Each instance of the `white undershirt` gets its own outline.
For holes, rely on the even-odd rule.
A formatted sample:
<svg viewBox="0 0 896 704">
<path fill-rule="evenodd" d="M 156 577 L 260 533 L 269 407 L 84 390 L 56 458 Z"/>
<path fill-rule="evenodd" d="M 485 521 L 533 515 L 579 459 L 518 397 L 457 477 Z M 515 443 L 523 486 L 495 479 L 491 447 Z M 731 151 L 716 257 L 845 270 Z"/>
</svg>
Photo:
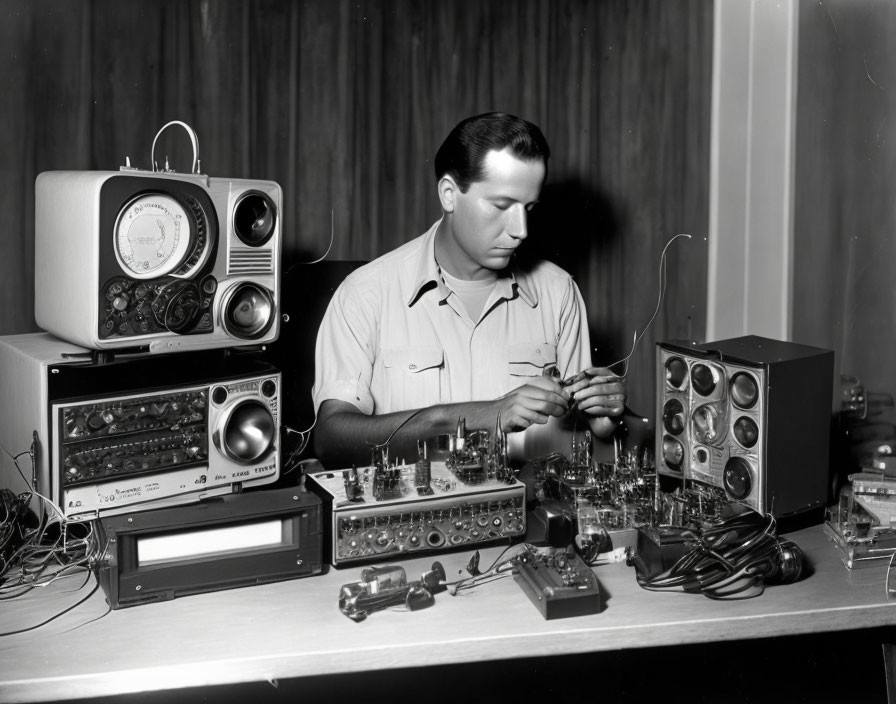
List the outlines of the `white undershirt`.
<svg viewBox="0 0 896 704">
<path fill-rule="evenodd" d="M 441 274 L 446 285 L 459 299 L 473 322 L 478 321 L 491 294 L 497 282 L 497 274 L 492 278 L 481 280 L 463 280 L 454 277 L 443 268 L 441 268 Z"/>
</svg>

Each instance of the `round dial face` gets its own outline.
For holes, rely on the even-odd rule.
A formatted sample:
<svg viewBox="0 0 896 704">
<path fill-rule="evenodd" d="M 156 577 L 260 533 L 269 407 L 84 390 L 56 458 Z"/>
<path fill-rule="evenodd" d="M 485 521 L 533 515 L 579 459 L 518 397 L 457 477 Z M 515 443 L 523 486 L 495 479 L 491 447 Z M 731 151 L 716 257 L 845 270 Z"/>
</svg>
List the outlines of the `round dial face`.
<svg viewBox="0 0 896 704">
<path fill-rule="evenodd" d="M 115 227 L 114 240 L 115 252 L 119 262 L 128 275 L 142 280 L 166 275 L 178 267 L 190 249 L 190 221 L 186 209 L 174 198 L 161 194 L 145 194 L 134 199 L 119 214 Z"/>
</svg>

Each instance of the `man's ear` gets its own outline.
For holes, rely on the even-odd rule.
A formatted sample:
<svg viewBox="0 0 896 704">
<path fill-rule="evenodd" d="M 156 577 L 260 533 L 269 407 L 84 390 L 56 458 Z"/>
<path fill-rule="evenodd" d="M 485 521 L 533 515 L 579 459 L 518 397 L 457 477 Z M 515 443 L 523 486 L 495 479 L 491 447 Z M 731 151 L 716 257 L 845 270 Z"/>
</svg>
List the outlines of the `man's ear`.
<svg viewBox="0 0 896 704">
<path fill-rule="evenodd" d="M 453 212 L 456 206 L 457 197 L 461 192 L 456 182 L 451 176 L 446 174 L 441 177 L 438 182 L 437 188 L 441 206 L 444 212 L 449 213 Z"/>
</svg>

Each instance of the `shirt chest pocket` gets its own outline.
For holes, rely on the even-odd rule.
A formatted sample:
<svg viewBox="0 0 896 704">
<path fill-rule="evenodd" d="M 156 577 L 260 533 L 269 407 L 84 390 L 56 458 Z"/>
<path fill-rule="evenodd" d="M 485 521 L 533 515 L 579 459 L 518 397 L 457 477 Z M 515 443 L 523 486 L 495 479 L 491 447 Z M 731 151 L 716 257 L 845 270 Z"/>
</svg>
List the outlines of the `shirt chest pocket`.
<svg viewBox="0 0 896 704">
<path fill-rule="evenodd" d="M 382 355 L 386 386 L 386 394 L 390 400 L 389 405 L 390 411 L 428 406 L 441 402 L 440 384 L 444 360 L 443 350 L 439 347 L 406 347 L 404 348 L 383 348 Z"/>
<path fill-rule="evenodd" d="M 508 371 L 511 376 L 542 376 L 546 368 L 557 365 L 557 356 L 556 345 L 548 343 L 516 343 L 508 346 Z"/>
</svg>

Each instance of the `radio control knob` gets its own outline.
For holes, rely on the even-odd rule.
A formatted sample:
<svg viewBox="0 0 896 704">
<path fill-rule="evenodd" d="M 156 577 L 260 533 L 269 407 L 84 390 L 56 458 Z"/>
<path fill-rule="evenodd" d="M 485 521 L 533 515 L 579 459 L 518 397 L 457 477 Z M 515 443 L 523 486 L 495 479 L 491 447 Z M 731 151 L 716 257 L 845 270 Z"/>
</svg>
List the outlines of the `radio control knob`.
<svg viewBox="0 0 896 704">
<path fill-rule="evenodd" d="M 105 426 L 106 422 L 102 416 L 98 414 L 94 414 L 89 416 L 87 420 L 87 426 L 93 431 L 99 430 Z"/>
<path fill-rule="evenodd" d="M 112 305 L 115 310 L 119 311 L 123 311 L 127 309 L 129 302 L 129 297 L 124 293 L 116 296 L 112 301 Z"/>
</svg>

